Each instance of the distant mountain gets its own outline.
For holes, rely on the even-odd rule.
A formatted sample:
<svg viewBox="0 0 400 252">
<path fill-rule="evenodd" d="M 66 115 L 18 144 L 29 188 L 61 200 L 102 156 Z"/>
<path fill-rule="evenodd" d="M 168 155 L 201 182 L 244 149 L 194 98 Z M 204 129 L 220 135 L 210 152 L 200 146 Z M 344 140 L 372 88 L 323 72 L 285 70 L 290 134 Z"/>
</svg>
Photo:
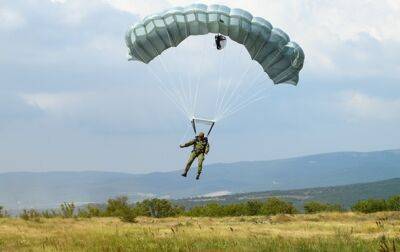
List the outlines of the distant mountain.
<svg viewBox="0 0 400 252">
<path fill-rule="evenodd" d="M 354 184 L 341 186 L 322 187 L 280 191 L 282 190 L 246 193 L 208 197 L 199 197 L 176 200 L 175 202 L 190 208 L 197 205 L 203 205 L 212 202 L 217 202 L 222 204 L 226 204 L 242 202 L 250 200 L 265 200 L 271 197 L 277 197 L 293 203 L 296 207 L 301 208 L 306 201 L 316 201 L 334 204 L 339 204 L 345 208 L 349 208 L 359 200 L 371 198 L 388 198 L 395 195 L 400 195 L 400 178 L 393 179 L 374 182 Z"/>
<path fill-rule="evenodd" d="M 64 201 L 80 203 L 95 202 L 104 202 L 107 198 L 119 195 L 127 195 L 133 200 L 138 200 L 149 197 L 181 198 L 208 194 L 212 195 L 272 190 L 288 190 L 304 188 L 332 186 L 368 182 L 400 177 L 400 150 L 383 151 L 363 153 L 357 152 L 346 152 L 323 154 L 286 159 L 268 161 L 240 162 L 228 164 L 214 164 L 206 166 L 200 181 L 194 180 L 194 169 L 186 180 L 180 176 L 181 171 L 151 173 L 138 175 L 126 173 L 102 172 L 48 172 L 36 173 L 24 172 L 0 174 L 0 204 L 10 208 L 22 209 L 27 207 L 44 208 L 53 207 Z"/>
</svg>

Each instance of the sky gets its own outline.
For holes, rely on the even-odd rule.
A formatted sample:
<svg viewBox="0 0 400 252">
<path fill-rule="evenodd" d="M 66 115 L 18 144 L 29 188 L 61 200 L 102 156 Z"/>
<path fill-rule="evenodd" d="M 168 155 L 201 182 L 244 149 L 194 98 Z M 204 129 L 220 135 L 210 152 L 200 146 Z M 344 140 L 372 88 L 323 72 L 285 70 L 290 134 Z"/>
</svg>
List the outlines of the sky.
<svg viewBox="0 0 400 252">
<path fill-rule="evenodd" d="M 95 170 L 140 173 L 181 169 L 190 150 L 179 150 L 178 145 L 192 136 L 188 120 L 162 91 L 147 65 L 128 61 L 124 37 L 128 28 L 146 16 L 176 6 L 185 6 L 193 2 L 182 0 L 175 1 L 161 0 L 88 0 L 0 0 L 0 172 L 24 171 Z M 267 90 L 263 99 L 253 103 L 227 118 L 218 122 L 210 137 L 211 149 L 205 163 L 231 162 L 249 160 L 265 160 L 336 151 L 369 151 L 400 148 L 400 32 L 400 2 L 396 0 L 333 0 L 204 1 L 205 4 L 218 3 L 247 10 L 255 16 L 261 16 L 290 35 L 304 50 L 306 58 L 298 86 L 282 85 L 273 86 L 266 79 Z M 239 76 L 242 68 L 252 63 L 234 42 L 228 44 L 226 53 L 230 56 L 221 64 L 212 47 L 212 37 L 203 37 L 186 41 L 179 47 L 167 51 L 163 57 L 170 71 L 176 76 L 188 77 L 188 69 L 193 68 L 204 85 L 200 106 L 210 104 L 216 73 L 222 68 L 224 84 Z"/>
</svg>

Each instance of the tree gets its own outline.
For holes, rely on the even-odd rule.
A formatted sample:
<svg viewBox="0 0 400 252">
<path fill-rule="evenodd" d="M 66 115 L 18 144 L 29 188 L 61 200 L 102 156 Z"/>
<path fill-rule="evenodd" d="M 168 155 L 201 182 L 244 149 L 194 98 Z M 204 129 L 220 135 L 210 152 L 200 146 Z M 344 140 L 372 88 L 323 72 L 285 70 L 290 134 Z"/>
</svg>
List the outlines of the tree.
<svg viewBox="0 0 400 252">
<path fill-rule="evenodd" d="M 257 200 L 251 200 L 246 202 L 247 214 L 251 216 L 254 215 L 259 215 L 261 213 L 262 205 L 263 205 L 262 202 L 261 202 Z"/>
<path fill-rule="evenodd" d="M 0 206 L 0 218 L 3 218 L 8 216 L 8 214 L 6 210 L 5 210 L 3 206 Z"/>
<path fill-rule="evenodd" d="M 74 217 L 75 207 L 74 203 L 68 203 L 64 202 L 64 203 L 60 205 L 61 216 L 64 218 L 70 218 Z"/>
<path fill-rule="evenodd" d="M 148 199 L 138 203 L 136 203 L 135 208 L 137 215 L 148 216 L 158 218 L 176 216 L 182 213 L 183 213 L 184 209 L 181 207 L 171 204 L 171 202 L 165 199 L 159 199 L 155 198 L 153 199 Z"/>
<path fill-rule="evenodd" d="M 79 209 L 78 214 L 79 217 L 87 218 L 96 217 L 100 217 L 106 214 L 102 211 L 102 209 L 96 205 L 94 204 L 89 204 L 83 209 Z"/>
<path fill-rule="evenodd" d="M 113 199 L 113 198 L 108 199 L 106 209 L 106 215 L 109 216 L 114 216 L 118 217 L 122 215 L 122 214 L 130 209 L 130 207 L 128 203 L 128 197 L 126 196 L 120 196 Z"/>
<path fill-rule="evenodd" d="M 323 203 L 315 201 L 308 201 L 310 202 L 306 202 L 303 207 L 304 207 L 305 213 L 309 213 L 328 212 L 332 212 L 336 211 L 338 212 L 343 211 L 342 207 L 340 205 L 336 204 L 331 204 Z"/>
<path fill-rule="evenodd" d="M 296 208 L 294 207 L 292 203 L 281 200 L 275 197 L 274 197 L 267 199 L 267 200 L 263 205 L 261 211 L 261 213 L 267 215 L 286 214 L 294 214 L 298 212 Z"/>
<path fill-rule="evenodd" d="M 41 216 L 41 215 L 37 210 L 33 209 L 28 209 L 30 210 L 24 209 L 23 210 L 20 215 L 20 218 L 27 221 L 30 220 L 39 221 Z"/>
<path fill-rule="evenodd" d="M 370 213 L 382 211 L 386 211 L 388 209 L 386 201 L 382 199 L 369 199 L 365 200 L 361 200 L 359 201 L 350 208 L 354 211 L 365 213 Z"/>
<path fill-rule="evenodd" d="M 400 195 L 397 195 L 392 197 L 387 200 L 387 204 L 388 210 L 393 211 L 400 211 Z"/>
<path fill-rule="evenodd" d="M 107 216 L 119 217 L 122 221 L 127 222 L 136 222 L 136 216 L 137 216 L 135 211 L 134 208 L 129 205 L 127 196 L 121 196 L 114 199 L 108 199 L 105 214 Z"/>
</svg>

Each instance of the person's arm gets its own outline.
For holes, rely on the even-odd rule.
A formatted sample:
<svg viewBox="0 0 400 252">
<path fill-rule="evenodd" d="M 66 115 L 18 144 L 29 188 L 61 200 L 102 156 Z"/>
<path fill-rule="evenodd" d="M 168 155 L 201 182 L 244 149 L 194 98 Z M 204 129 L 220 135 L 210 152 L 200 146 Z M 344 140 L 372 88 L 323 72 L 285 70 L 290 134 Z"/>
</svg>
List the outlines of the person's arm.
<svg viewBox="0 0 400 252">
<path fill-rule="evenodd" d="M 183 148 L 188 147 L 195 144 L 195 139 L 192 140 L 184 144 L 181 144 L 180 147 Z"/>
<path fill-rule="evenodd" d="M 210 146 L 208 142 L 205 149 L 205 154 L 208 154 Z"/>
</svg>

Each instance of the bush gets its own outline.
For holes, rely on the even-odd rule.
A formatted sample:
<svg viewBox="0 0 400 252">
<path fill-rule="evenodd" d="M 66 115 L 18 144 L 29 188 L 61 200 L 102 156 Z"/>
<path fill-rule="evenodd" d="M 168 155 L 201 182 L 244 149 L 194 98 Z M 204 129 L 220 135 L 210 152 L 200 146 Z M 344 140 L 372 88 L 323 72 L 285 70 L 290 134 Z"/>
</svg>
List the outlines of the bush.
<svg viewBox="0 0 400 252">
<path fill-rule="evenodd" d="M 261 214 L 262 204 L 263 206 L 262 202 L 261 202 L 257 200 L 251 200 L 246 202 L 247 214 L 248 215 L 252 216 Z"/>
<path fill-rule="evenodd" d="M 86 208 L 78 210 L 78 217 L 87 218 L 96 217 L 100 217 L 105 215 L 105 214 L 100 207 L 97 206 L 92 204 L 90 204 L 86 206 Z"/>
<path fill-rule="evenodd" d="M 384 211 L 388 210 L 387 204 L 385 200 L 381 199 L 368 199 L 366 200 L 361 200 L 351 207 L 352 211 L 360 212 L 365 213 L 371 213 L 375 212 Z"/>
<path fill-rule="evenodd" d="M 123 212 L 121 216 L 119 216 L 122 221 L 125 222 L 134 223 L 138 222 L 136 220 L 137 215 L 135 211 L 132 208 L 128 210 L 124 212 Z"/>
<path fill-rule="evenodd" d="M 74 217 L 75 207 L 74 203 L 65 203 L 64 201 L 64 203 L 60 205 L 61 215 L 64 218 L 70 218 Z"/>
<path fill-rule="evenodd" d="M 130 209 L 130 207 L 128 203 L 128 197 L 126 196 L 120 196 L 113 199 L 108 199 L 105 213 L 107 217 L 108 216 L 112 216 L 117 217 L 123 216 L 121 215 L 126 212 Z"/>
<path fill-rule="evenodd" d="M 261 209 L 261 213 L 265 215 L 269 215 L 286 214 L 294 214 L 298 212 L 296 208 L 294 207 L 292 203 L 284 201 L 274 197 L 267 199 L 267 201 L 263 205 Z"/>
<path fill-rule="evenodd" d="M 52 218 L 59 217 L 62 215 L 56 210 L 45 210 L 41 212 L 41 216 L 45 218 Z"/>
<path fill-rule="evenodd" d="M 397 195 L 392 197 L 387 200 L 387 206 L 388 210 L 393 211 L 400 211 L 400 195 Z"/>
<path fill-rule="evenodd" d="M 38 221 L 40 220 L 41 215 L 37 210 L 33 209 L 27 210 L 28 209 L 23 209 L 22 213 L 19 215 L 22 219 L 27 221 L 31 220 Z"/>
<path fill-rule="evenodd" d="M 2 205 L 1 207 L 0 205 L 0 218 L 8 217 L 8 213 L 7 212 Z"/>
<path fill-rule="evenodd" d="M 196 217 L 206 216 L 209 217 L 214 217 L 223 216 L 223 206 L 217 203 L 209 203 L 207 204 L 202 206 L 198 206 L 194 207 L 188 211 L 187 210 L 186 215 Z"/>
<path fill-rule="evenodd" d="M 107 216 L 119 217 L 122 221 L 127 222 L 133 222 L 137 221 L 135 219 L 137 215 L 135 209 L 131 206 L 129 205 L 127 196 L 121 196 L 114 199 L 108 199 L 105 214 Z M 96 211 L 98 210 L 94 210 L 92 211 Z"/>
<path fill-rule="evenodd" d="M 163 199 L 159 199 L 153 198 L 155 199 L 145 200 L 136 204 L 135 207 L 135 211 L 137 215 L 154 217 L 157 218 L 170 217 L 179 215 L 183 213 L 184 209 L 181 207 L 171 204 L 171 202 L 167 200 Z"/>
<path fill-rule="evenodd" d="M 327 212 L 338 212 L 343 211 L 342 207 L 340 205 L 336 204 L 331 204 L 323 203 L 315 201 L 309 201 L 304 204 L 304 209 L 305 213 L 312 214 L 310 213 Z"/>
</svg>

